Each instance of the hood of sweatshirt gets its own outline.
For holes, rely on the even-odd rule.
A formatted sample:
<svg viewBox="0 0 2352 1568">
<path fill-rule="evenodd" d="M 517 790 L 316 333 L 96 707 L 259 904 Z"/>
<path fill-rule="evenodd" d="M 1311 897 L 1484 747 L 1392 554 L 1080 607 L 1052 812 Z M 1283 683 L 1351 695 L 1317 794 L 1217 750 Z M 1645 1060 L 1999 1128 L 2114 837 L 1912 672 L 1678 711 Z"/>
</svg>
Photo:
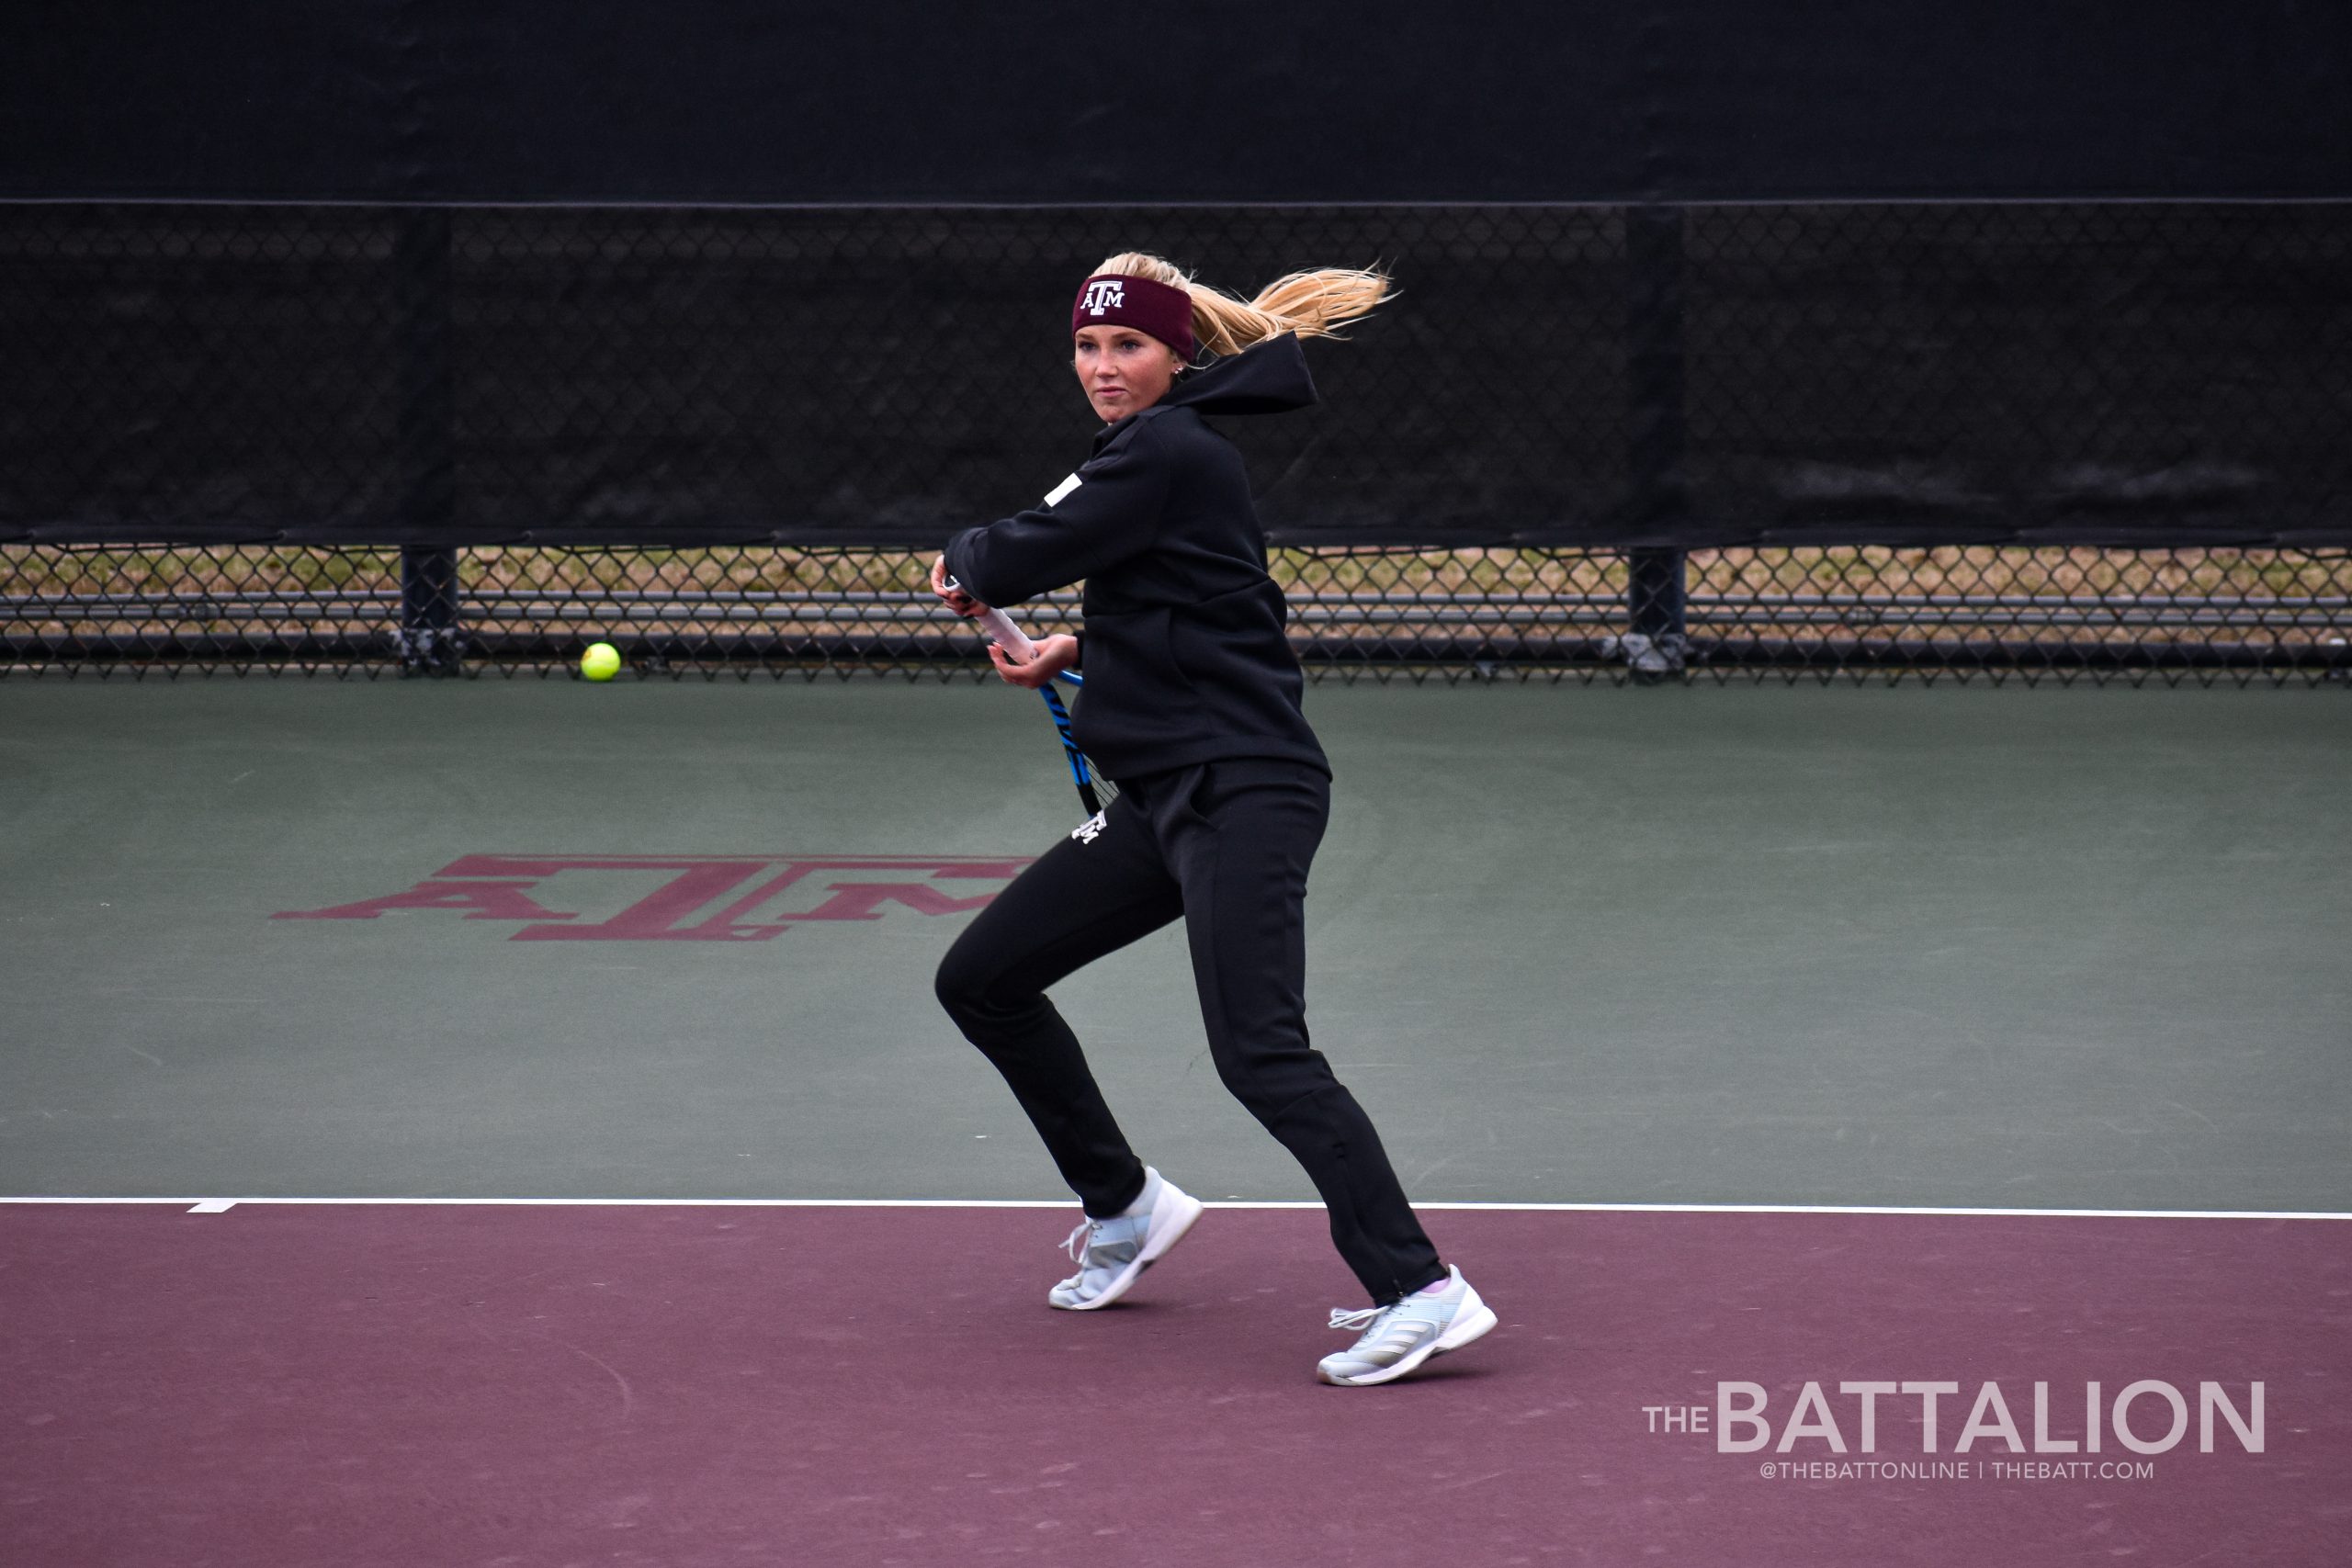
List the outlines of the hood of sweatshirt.
<svg viewBox="0 0 2352 1568">
<path fill-rule="evenodd" d="M 1287 412 L 1313 405 L 1317 398 L 1297 335 L 1284 333 L 1182 377 L 1153 407 L 1191 407 L 1204 415 L 1248 415 Z"/>
</svg>

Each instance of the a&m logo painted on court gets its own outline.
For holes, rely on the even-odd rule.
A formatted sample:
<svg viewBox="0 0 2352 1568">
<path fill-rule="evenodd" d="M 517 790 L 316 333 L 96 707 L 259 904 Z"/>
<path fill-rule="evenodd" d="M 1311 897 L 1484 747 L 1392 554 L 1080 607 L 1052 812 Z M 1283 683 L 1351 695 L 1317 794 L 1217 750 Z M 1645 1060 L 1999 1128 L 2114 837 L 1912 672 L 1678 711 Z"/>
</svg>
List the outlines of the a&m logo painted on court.
<svg viewBox="0 0 2352 1568">
<path fill-rule="evenodd" d="M 888 908 L 928 916 L 966 914 L 985 906 L 1028 862 L 1027 857 L 862 856 L 541 855 L 468 854 L 403 891 L 322 908 L 277 912 L 274 920 L 376 919 L 391 911 L 439 910 L 470 920 L 517 922 L 508 940 L 537 942 L 763 942 L 802 924 L 819 929 L 880 919 Z"/>
<path fill-rule="evenodd" d="M 1081 307 L 1091 315 L 1102 316 L 1108 309 L 1121 308 L 1124 303 L 1124 284 L 1112 280 L 1097 280 L 1088 285 Z"/>
</svg>

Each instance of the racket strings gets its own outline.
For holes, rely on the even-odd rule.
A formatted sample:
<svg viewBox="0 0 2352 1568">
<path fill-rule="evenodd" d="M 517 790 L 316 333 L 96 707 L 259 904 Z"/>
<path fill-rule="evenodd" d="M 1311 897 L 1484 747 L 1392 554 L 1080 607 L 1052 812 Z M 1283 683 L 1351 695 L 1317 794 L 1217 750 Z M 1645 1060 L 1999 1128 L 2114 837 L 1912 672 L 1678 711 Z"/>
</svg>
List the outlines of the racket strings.
<svg viewBox="0 0 2352 1568">
<path fill-rule="evenodd" d="M 1114 783 L 1094 769 L 1091 760 L 1085 758 L 1081 752 L 1080 761 L 1085 763 L 1087 771 L 1087 789 L 1091 789 L 1094 798 L 1093 807 L 1098 814 L 1106 810 L 1117 797 L 1119 792 Z M 1082 797 L 1086 791 L 1081 789 Z"/>
</svg>

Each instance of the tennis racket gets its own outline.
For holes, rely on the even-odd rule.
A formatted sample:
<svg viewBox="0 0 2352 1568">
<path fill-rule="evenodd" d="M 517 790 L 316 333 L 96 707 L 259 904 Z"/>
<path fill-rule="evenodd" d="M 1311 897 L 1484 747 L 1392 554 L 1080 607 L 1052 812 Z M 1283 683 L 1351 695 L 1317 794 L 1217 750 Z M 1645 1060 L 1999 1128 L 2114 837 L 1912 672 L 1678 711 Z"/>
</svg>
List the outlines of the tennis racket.
<svg viewBox="0 0 2352 1568">
<path fill-rule="evenodd" d="M 1106 807 L 1118 793 L 1110 780 L 1099 774 L 1075 740 L 1070 715 L 1051 682 L 1037 689 L 1054 721 L 1077 792 L 1091 817 L 1072 836 L 1089 844 L 1103 827 Z M 975 618 L 985 633 L 1016 662 L 1026 663 L 1036 658 L 1035 644 L 1001 611 L 990 607 Z M 1084 677 L 1070 671 L 1060 671 L 1056 678 L 1082 689 Z"/>
</svg>

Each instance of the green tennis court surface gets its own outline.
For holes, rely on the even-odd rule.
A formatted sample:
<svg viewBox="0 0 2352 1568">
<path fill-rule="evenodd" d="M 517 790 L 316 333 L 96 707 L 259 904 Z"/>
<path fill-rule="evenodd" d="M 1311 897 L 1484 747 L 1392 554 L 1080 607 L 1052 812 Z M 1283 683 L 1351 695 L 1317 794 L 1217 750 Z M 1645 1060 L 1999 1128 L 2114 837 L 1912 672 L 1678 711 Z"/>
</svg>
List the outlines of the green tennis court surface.
<svg viewBox="0 0 2352 1568">
<path fill-rule="evenodd" d="M 1318 1041 L 1380 1122 L 1419 1200 L 2295 1210 L 2352 1209 L 2346 933 L 2352 929 L 2352 721 L 2331 694 L 2296 692 L 1354 687 L 1308 694 L 1340 779 L 1311 904 L 1311 1017 Z M 935 1009 L 929 975 L 969 906 L 1077 818 L 1048 725 L 1026 693 L 867 682 L 802 684 L 9 682 L 0 697 L 0 1193 L 1055 1198 L 1063 1194 L 1007 1093 Z M 1073 980 L 1061 994 L 1139 1148 L 1211 1199 L 1309 1197 L 1283 1154 L 1223 1093 L 1206 1059 L 1179 939 L 1167 932 Z"/>
</svg>

